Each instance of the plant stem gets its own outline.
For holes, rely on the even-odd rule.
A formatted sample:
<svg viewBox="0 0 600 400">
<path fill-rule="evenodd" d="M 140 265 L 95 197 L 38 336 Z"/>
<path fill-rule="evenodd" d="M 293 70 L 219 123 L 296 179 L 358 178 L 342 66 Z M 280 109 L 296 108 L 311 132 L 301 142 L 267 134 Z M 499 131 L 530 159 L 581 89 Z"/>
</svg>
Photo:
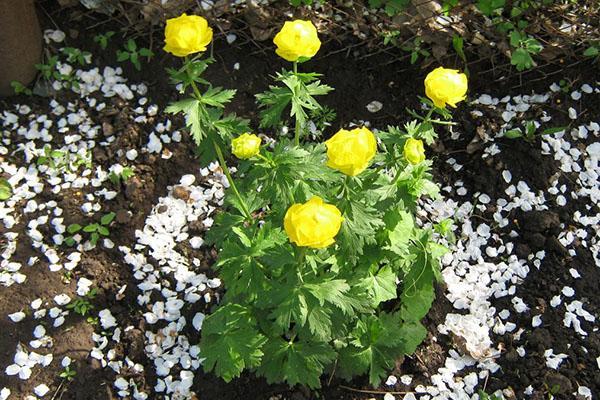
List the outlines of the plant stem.
<svg viewBox="0 0 600 400">
<path fill-rule="evenodd" d="M 201 94 L 194 80 L 191 80 L 191 85 L 195 96 L 197 100 L 201 100 Z M 188 57 L 186 56 L 184 61 L 187 75 L 191 78 L 190 65 L 190 61 Z"/>
<path fill-rule="evenodd" d="M 252 221 L 252 216 L 248 209 L 246 204 L 239 192 L 232 177 L 228 167 L 227 166 L 224 159 L 223 154 L 218 144 L 213 140 L 213 144 L 220 164 L 227 178 L 229 183 L 241 206 L 244 215 L 248 221 Z"/>
<path fill-rule="evenodd" d="M 271 160 L 268 159 L 264 156 L 262 154 L 258 153 L 256 156 L 262 160 L 266 162 L 271 166 L 275 166 L 275 163 Z"/>
<path fill-rule="evenodd" d="M 299 146 L 300 144 L 300 136 L 302 128 L 302 125 L 299 120 L 298 114 L 296 114 L 295 121 L 295 135 L 294 140 L 295 146 Z M 296 75 L 298 73 L 297 62 L 298 61 L 294 61 L 293 64 L 293 73 Z"/>
</svg>

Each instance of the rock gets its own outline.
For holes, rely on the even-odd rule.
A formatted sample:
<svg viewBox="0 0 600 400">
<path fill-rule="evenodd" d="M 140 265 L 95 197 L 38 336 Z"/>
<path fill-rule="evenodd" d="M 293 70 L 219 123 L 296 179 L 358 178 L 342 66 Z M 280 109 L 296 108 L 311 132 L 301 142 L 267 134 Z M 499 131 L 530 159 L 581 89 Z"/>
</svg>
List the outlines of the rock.
<svg viewBox="0 0 600 400">
<path fill-rule="evenodd" d="M 115 216 L 116 221 L 120 224 L 124 224 L 128 223 L 131 219 L 131 215 L 129 211 L 122 209 L 121 209 L 116 212 L 116 218 Z"/>
<path fill-rule="evenodd" d="M 142 187 L 142 183 L 140 179 L 139 178 L 134 176 L 127 181 L 125 192 L 126 197 L 130 200 L 134 200 L 139 197 L 140 197 L 140 188 Z"/>
<path fill-rule="evenodd" d="M 173 189 L 173 196 L 178 199 L 184 200 L 185 201 L 189 200 L 190 196 L 190 193 L 188 189 L 182 186 L 177 185 Z"/>
<path fill-rule="evenodd" d="M 102 130 L 105 137 L 108 137 L 113 135 L 114 133 L 114 129 L 113 125 L 106 121 L 102 123 Z"/>
</svg>

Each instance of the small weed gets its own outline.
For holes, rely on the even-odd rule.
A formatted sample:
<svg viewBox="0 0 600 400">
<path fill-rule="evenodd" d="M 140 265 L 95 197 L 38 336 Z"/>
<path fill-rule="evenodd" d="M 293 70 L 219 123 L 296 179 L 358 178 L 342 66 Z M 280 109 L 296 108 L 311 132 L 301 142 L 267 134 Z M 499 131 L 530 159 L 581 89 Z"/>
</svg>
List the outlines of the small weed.
<svg viewBox="0 0 600 400">
<path fill-rule="evenodd" d="M 80 65 L 80 66 L 84 66 L 91 63 L 91 52 L 83 51 L 77 48 L 69 47 L 61 48 L 61 52 L 67 57 L 67 62 L 72 63 L 76 63 Z"/>
<path fill-rule="evenodd" d="M 97 293 L 97 289 L 93 287 L 86 295 L 75 300 L 67 305 L 66 308 L 73 311 L 78 314 L 84 317 L 92 310 L 96 307 L 89 301 L 94 299 Z"/>
<path fill-rule="evenodd" d="M 114 36 L 115 32 L 113 31 L 109 31 L 104 34 L 99 34 L 94 37 L 94 42 L 98 43 L 102 50 L 105 50 L 111 37 Z"/>
<path fill-rule="evenodd" d="M 18 81 L 11 81 L 10 85 L 13 89 L 15 94 L 24 94 L 29 96 L 32 95 L 32 90 L 27 87 L 20 82 Z"/>
<path fill-rule="evenodd" d="M 539 54 L 543 47 L 536 39 L 522 32 L 516 30 L 512 30 L 509 35 L 511 45 L 514 49 L 511 55 L 511 64 L 515 66 L 518 71 L 529 69 L 536 65 L 531 55 Z"/>
<path fill-rule="evenodd" d="M 70 382 L 71 381 L 75 378 L 76 374 L 76 371 L 71 369 L 70 370 L 70 366 L 66 366 L 63 371 L 59 374 L 59 377 L 64 379 Z"/>
<path fill-rule="evenodd" d="M 13 191 L 12 187 L 8 180 L 4 178 L 0 178 L 0 201 L 4 201 L 10 199 L 11 196 L 12 198 Z"/>
<path fill-rule="evenodd" d="M 102 235 L 106 237 L 110 236 L 110 232 L 108 228 L 110 224 L 114 219 L 116 215 L 114 212 L 111 212 L 102 216 L 99 223 L 92 223 L 85 226 L 77 224 L 72 224 L 67 227 L 67 232 L 72 235 L 77 233 L 82 232 L 89 234 L 90 243 L 95 246 Z M 65 243 L 69 246 L 73 246 L 76 242 L 72 236 L 68 236 L 70 237 L 65 238 Z"/>
<path fill-rule="evenodd" d="M 36 161 L 37 165 L 47 165 L 51 168 L 57 170 L 66 170 L 72 172 L 76 172 L 82 165 L 89 169 L 91 166 L 91 153 L 88 149 L 85 156 L 78 154 L 74 154 L 67 151 L 59 150 L 53 150 L 49 145 L 45 145 L 43 152 L 44 155 L 38 157 Z"/>
<path fill-rule="evenodd" d="M 118 173 L 112 172 L 109 175 L 109 180 L 116 186 L 118 186 L 121 182 L 125 182 L 134 175 L 134 172 L 132 168 L 128 167 L 124 167 L 119 175 Z"/>
<path fill-rule="evenodd" d="M 401 49 L 405 51 L 412 53 L 410 59 L 411 64 L 415 64 L 421 55 L 425 58 L 428 58 L 431 54 L 427 49 L 422 48 L 423 44 L 421 37 L 416 37 L 413 42 L 407 45 L 401 46 Z"/>
<path fill-rule="evenodd" d="M 521 130 L 521 128 L 512 129 L 504 133 L 504 137 L 511 139 L 522 138 L 529 142 L 533 142 L 535 140 L 536 134 L 544 135 L 553 134 L 564 130 L 567 128 L 563 127 L 548 128 L 538 133 L 538 127 L 534 121 L 525 121 L 524 126 L 524 130 Z"/>
<path fill-rule="evenodd" d="M 129 39 L 126 44 L 124 50 L 117 50 L 117 62 L 123 62 L 129 60 L 139 72 L 141 70 L 140 57 L 146 57 L 148 62 L 154 54 L 150 49 L 146 48 L 138 48 L 138 47 L 134 39 Z"/>
<path fill-rule="evenodd" d="M 388 16 L 393 16 L 398 14 L 402 12 L 410 4 L 410 0 L 369 0 L 369 6 L 374 9 L 380 9 L 380 8 L 384 10 Z"/>
</svg>

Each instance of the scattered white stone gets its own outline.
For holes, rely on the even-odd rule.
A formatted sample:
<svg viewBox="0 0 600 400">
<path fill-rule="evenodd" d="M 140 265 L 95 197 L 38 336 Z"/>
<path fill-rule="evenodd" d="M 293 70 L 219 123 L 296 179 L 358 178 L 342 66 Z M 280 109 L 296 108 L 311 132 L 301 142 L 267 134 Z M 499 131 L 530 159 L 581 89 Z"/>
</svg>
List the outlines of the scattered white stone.
<svg viewBox="0 0 600 400">
<path fill-rule="evenodd" d="M 44 384 L 39 384 L 41 385 L 37 385 L 34 389 L 34 392 L 37 396 L 42 397 L 46 395 L 49 391 L 50 390 L 48 386 Z"/>
<path fill-rule="evenodd" d="M 375 100 L 371 102 L 366 106 L 366 107 L 369 112 L 374 113 L 378 112 L 383 108 L 383 104 L 380 102 Z"/>
</svg>

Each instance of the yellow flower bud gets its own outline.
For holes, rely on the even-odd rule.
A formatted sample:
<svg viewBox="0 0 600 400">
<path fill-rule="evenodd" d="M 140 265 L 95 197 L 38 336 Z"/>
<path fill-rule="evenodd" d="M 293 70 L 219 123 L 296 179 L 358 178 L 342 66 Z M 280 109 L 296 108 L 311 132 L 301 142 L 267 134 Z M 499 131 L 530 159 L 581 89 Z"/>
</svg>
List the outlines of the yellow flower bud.
<svg viewBox="0 0 600 400">
<path fill-rule="evenodd" d="M 409 138 L 405 143 L 403 150 L 404 158 L 410 163 L 414 165 L 418 164 L 425 160 L 425 154 L 423 142 L 419 139 Z"/>
<path fill-rule="evenodd" d="M 207 21 L 203 17 L 194 15 L 186 15 L 184 12 L 181 16 L 167 20 L 165 30 L 165 45 L 163 49 L 167 52 L 179 57 L 183 57 L 194 53 L 206 51 L 206 46 L 211 42 L 213 35 L 213 31 L 208 25 Z"/>
<path fill-rule="evenodd" d="M 424 80 L 426 94 L 433 102 L 436 107 L 443 108 L 447 104 L 453 107 L 459 102 L 465 99 L 468 86 L 468 80 L 466 75 L 456 70 L 439 67 L 429 73 Z"/>
<path fill-rule="evenodd" d="M 327 149 L 327 166 L 331 168 L 336 169 L 349 176 L 355 176 L 365 170 L 377 151 L 377 143 L 374 135 L 368 128 L 362 127 L 350 131 L 342 129 L 328 140 L 325 142 Z"/>
<path fill-rule="evenodd" d="M 284 218 L 284 228 L 290 240 L 298 246 L 316 248 L 324 248 L 334 243 L 334 238 L 340 230 L 343 219 L 340 211 L 336 206 L 324 203 L 320 197 L 314 196 L 310 200 L 303 204 L 297 203 L 292 205 L 287 211 Z"/>
<path fill-rule="evenodd" d="M 244 159 L 248 159 L 260 153 L 261 138 L 253 134 L 245 133 L 232 140 L 232 152 L 237 158 Z"/>
<path fill-rule="evenodd" d="M 321 45 L 316 28 L 311 21 L 297 20 L 285 22 L 283 27 L 273 40 L 274 44 L 277 46 L 276 53 L 287 61 L 293 62 L 297 61 L 300 57 L 311 58 L 317 53 Z"/>
</svg>

